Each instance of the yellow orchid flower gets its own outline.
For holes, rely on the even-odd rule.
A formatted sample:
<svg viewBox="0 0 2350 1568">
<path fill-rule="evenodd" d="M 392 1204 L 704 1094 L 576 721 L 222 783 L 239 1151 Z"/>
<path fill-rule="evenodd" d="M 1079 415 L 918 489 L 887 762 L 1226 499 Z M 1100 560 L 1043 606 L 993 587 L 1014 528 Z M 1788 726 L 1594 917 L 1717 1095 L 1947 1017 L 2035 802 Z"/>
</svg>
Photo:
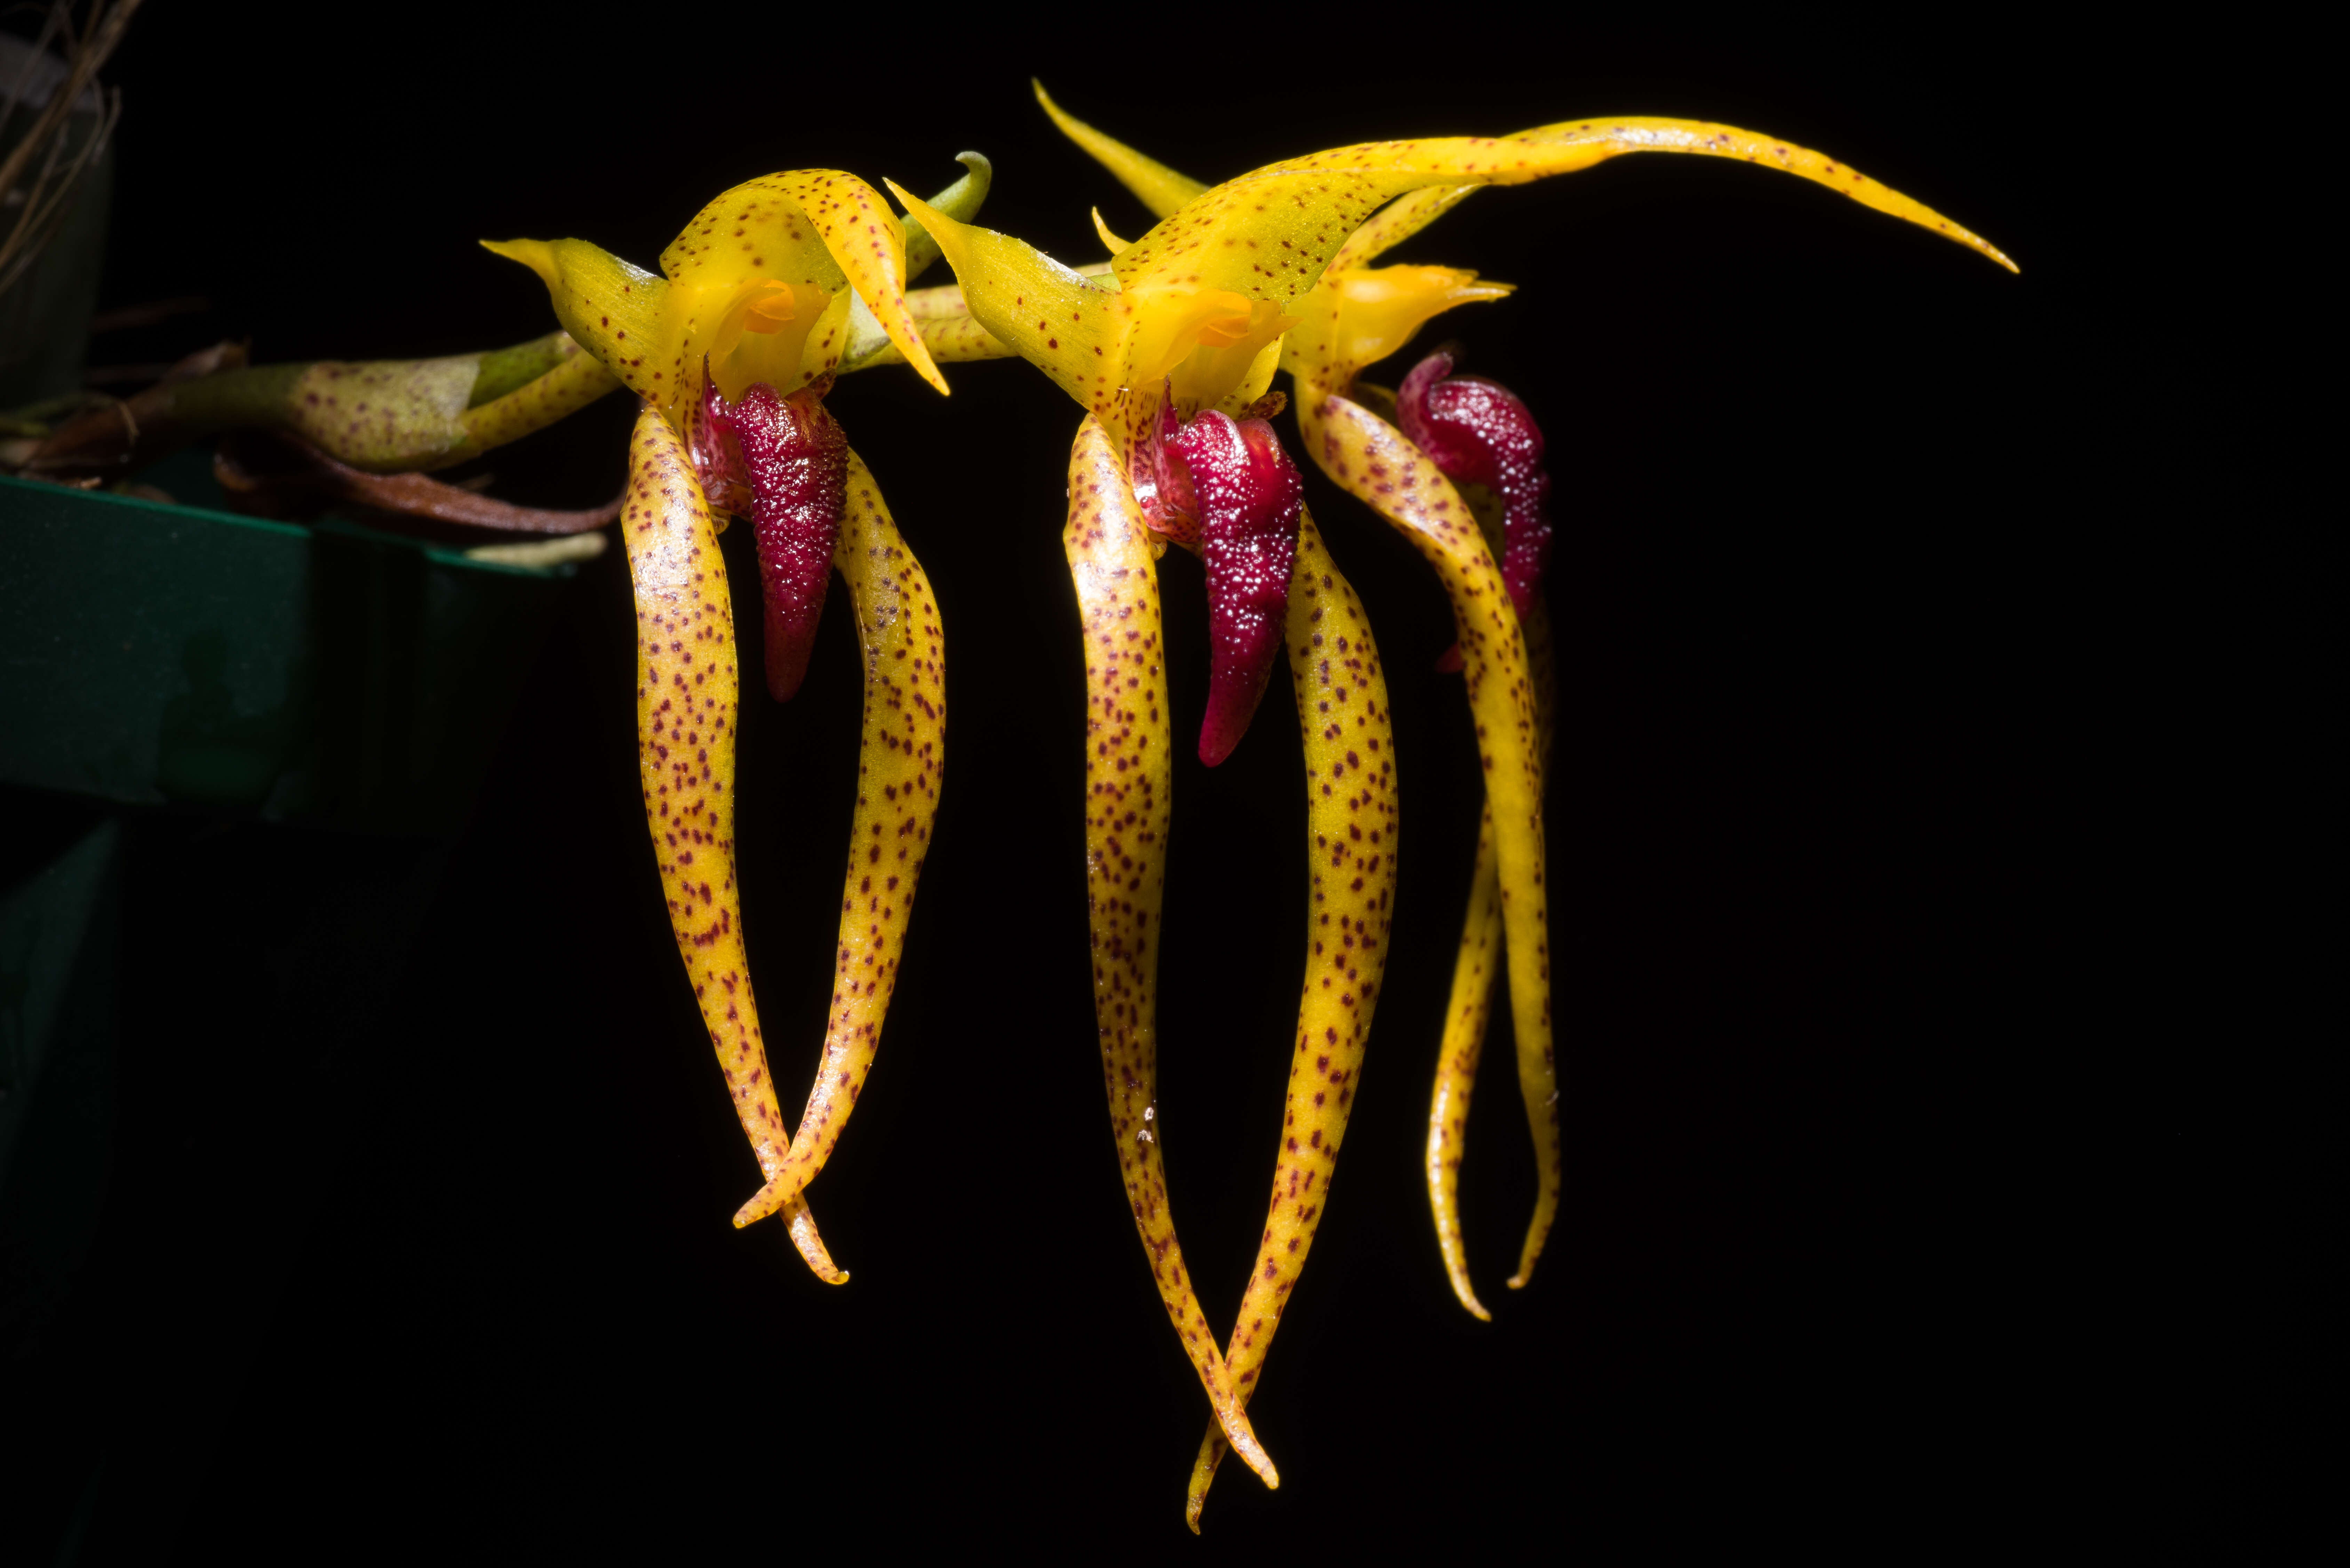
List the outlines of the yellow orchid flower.
<svg viewBox="0 0 2350 1568">
<path fill-rule="evenodd" d="M 1334 480 L 1405 532 L 1436 569 L 1451 597 L 1488 783 L 1487 826 L 1437 1103 L 1452 1174 L 1497 942 L 1505 942 L 1522 1082 L 1539 1155 L 1541 1186 L 1513 1287 L 1525 1284 L 1555 1212 L 1561 1173 L 1550 999 L 1542 787 L 1547 745 L 1547 670 L 1535 674 L 1528 640 L 1548 659 L 1537 587 L 1544 543 L 1540 433 L 1507 392 L 1464 379 L 1444 398 L 1450 359 L 1421 368 L 1411 409 L 1355 385 L 1358 370 L 1399 348 L 1442 309 L 1508 292 L 1458 268 L 1368 266 L 1376 257 L 1485 184 L 1522 184 L 1634 151 L 1675 151 L 1771 163 L 2013 265 L 1978 236 L 1821 154 L 1726 126 L 1651 118 L 1562 122 L 1514 136 L 1367 143 L 1275 163 L 1211 189 L 1062 113 L 1037 86 L 1039 102 L 1161 220 L 1132 244 L 1094 222 L 1113 257 L 1107 277 L 1087 278 L 1010 237 L 954 223 L 897 192 L 941 243 L 974 323 L 1049 375 L 1087 410 L 1072 470 L 1069 554 L 1086 613 L 1091 701 L 1088 813 L 1097 1002 L 1121 1166 L 1163 1296 L 1216 1407 L 1188 1490 L 1192 1529 L 1227 1444 L 1246 1436 L 1245 1404 L 1321 1213 L 1305 1147 L 1334 1157 L 1349 1096 L 1323 1087 L 1326 1074 L 1352 1083 L 1383 961 L 1393 863 L 1392 765 L 1367 623 L 1351 622 L 1344 647 L 1365 660 L 1353 722 L 1376 762 L 1384 837 L 1376 904 L 1328 911 L 1319 852 L 1332 837 L 1316 819 L 1315 955 L 1336 929 L 1350 940 L 1347 1034 L 1313 1028 L 1331 977 L 1310 971 L 1274 1195 L 1259 1257 L 1227 1345 L 1200 1343 L 1148 1124 L 1155 1079 L 1150 1002 L 1167 821 L 1165 699 L 1158 667 L 1157 599 L 1134 542 L 1143 528 L 1201 552 L 1214 618 L 1221 608 L 1216 540 L 1203 494 L 1245 472 L 1266 493 L 1280 447 L 1267 425 L 1244 443 L 1193 435 L 1209 419 L 1273 412 L 1266 390 L 1276 367 L 1292 371 L 1305 448 Z M 1256 568 L 1239 587 L 1255 619 L 1290 625 L 1294 667 L 1325 647 L 1295 637 L 1303 591 L 1316 582 L 1354 607 L 1301 505 L 1284 572 L 1261 516 L 1241 524 Z M 1222 669 L 1233 639 L 1220 623 L 1203 760 L 1227 751 L 1255 692 Z M 1304 688 L 1310 797 L 1373 796 L 1311 743 L 1326 697 Z M 1453 1220 L 1447 1265 L 1463 1302 L 1478 1315 Z M 1431 1150 L 1431 1197 L 1443 1231 L 1454 1200 Z M 1393 409 L 1426 449 L 1365 403 Z M 1291 585 L 1285 605 L 1263 590 L 1276 578 Z"/>
<path fill-rule="evenodd" d="M 771 174 L 733 187 L 702 209 L 648 273 L 582 240 L 484 242 L 539 274 L 570 337 L 641 400 L 620 524 L 637 606 L 639 764 L 646 810 L 676 941 L 764 1184 L 733 1217 L 738 1228 L 781 1211 L 795 1246 L 819 1278 L 841 1283 L 803 1195 L 838 1139 L 873 1062 L 938 805 L 945 719 L 942 633 L 928 579 L 894 524 L 878 486 L 821 401 L 839 365 L 890 348 L 942 393 L 947 389 L 904 296 L 907 271 L 938 254 L 929 236 L 903 225 L 876 192 L 852 174 L 819 170 Z M 754 522 L 764 604 L 764 665 L 771 694 L 786 701 L 803 680 L 831 571 L 847 583 L 862 652 L 864 724 L 827 1035 L 796 1136 L 785 1127 L 759 1025 L 744 950 L 733 852 L 733 753 L 739 687 L 733 609 L 717 537 L 731 513 Z M 970 216 L 989 183 L 986 160 L 963 154 L 970 173 L 939 196 L 939 208 Z"/>
<path fill-rule="evenodd" d="M 1154 563 L 1170 539 L 1200 554 L 1208 577 L 1214 656 L 1199 754 L 1213 766 L 1239 742 L 1279 652 L 1286 651 L 1297 690 L 1313 846 L 1308 974 L 1298 1022 L 1286 1143 L 1275 1174 L 1278 1231 L 1308 1238 L 1323 1205 L 1384 968 L 1394 883 L 1395 774 L 1385 684 L 1367 619 L 1305 512 L 1298 473 L 1256 406 L 1277 367 L 1279 337 L 1296 322 L 1281 299 L 1243 292 L 1232 271 L 1203 281 L 1198 260 L 1173 245 L 1125 247 L 1106 275 L 1082 275 L 1012 238 L 959 223 L 891 187 L 945 251 L 972 321 L 1046 372 L 1087 410 L 1071 458 L 1066 547 L 1086 628 L 1088 698 L 1088 889 L 1098 1035 L 1122 1180 L 1163 1302 L 1207 1394 L 1220 1435 L 1271 1487 L 1279 1480 L 1243 1413 L 1251 1377 L 1229 1366 L 1191 1285 L 1169 1207 L 1157 1115 L 1156 959 L 1170 814 L 1171 741 Z M 1257 1282 L 1284 1300 L 1303 1254 L 1300 1239 Z"/>
</svg>

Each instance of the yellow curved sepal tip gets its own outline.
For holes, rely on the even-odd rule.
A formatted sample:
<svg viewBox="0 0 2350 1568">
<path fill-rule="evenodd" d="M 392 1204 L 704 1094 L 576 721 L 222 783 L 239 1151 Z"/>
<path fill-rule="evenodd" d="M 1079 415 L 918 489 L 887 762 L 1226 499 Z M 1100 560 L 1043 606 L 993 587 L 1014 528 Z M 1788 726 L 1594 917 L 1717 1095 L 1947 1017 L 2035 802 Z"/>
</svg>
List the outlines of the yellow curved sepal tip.
<svg viewBox="0 0 2350 1568">
<path fill-rule="evenodd" d="M 906 212 L 919 221 L 938 244 L 951 267 L 963 251 L 962 224 L 939 211 L 893 181 L 884 177 L 882 183 Z"/>
<path fill-rule="evenodd" d="M 787 1206 L 785 1223 L 787 1239 L 811 1272 L 826 1283 L 841 1286 L 848 1282 L 850 1273 L 835 1263 L 816 1228 L 812 1214 L 803 1198 Z"/>
<path fill-rule="evenodd" d="M 542 240 L 518 239 L 504 242 L 482 240 L 477 243 L 485 250 L 529 267 L 551 288 L 557 280 L 551 244 Z"/>
<path fill-rule="evenodd" d="M 1244 1449 L 1237 1443 L 1232 1443 L 1232 1450 L 1261 1480 L 1268 1490 L 1277 1490 L 1282 1483 L 1277 1469 L 1253 1431 L 1243 1412 L 1235 1407 L 1232 1413 L 1232 1425 L 1224 1428 L 1228 1443 L 1234 1436 L 1244 1437 L 1250 1446 Z"/>
<path fill-rule="evenodd" d="M 1530 1226 L 1518 1272 L 1507 1281 L 1508 1288 L 1513 1291 L 1523 1289 L 1529 1284 L 1555 1216 L 1555 1194 L 1545 1190 L 1538 1199 L 1537 1211 Z"/>
<path fill-rule="evenodd" d="M 1100 213 L 1098 207 L 1090 208 L 1091 219 L 1098 237 L 1110 255 L 1114 257 L 1128 248 L 1131 242 L 1118 237 L 1108 226 Z"/>
<path fill-rule="evenodd" d="M 902 537 L 868 469 L 852 448 L 847 454 L 847 489 L 833 564 L 849 596 L 866 673 L 858 775 L 861 783 L 849 835 L 853 846 L 844 887 L 835 982 L 817 1075 L 782 1169 L 735 1218 L 739 1227 L 791 1200 L 821 1171 L 847 1125 L 873 1063 L 894 991 L 922 865 L 931 842 L 942 768 L 947 712 L 943 677 L 943 634 L 929 579 Z"/>
<path fill-rule="evenodd" d="M 779 1178 L 763 1186 L 758 1192 L 739 1208 L 732 1219 L 733 1226 L 737 1229 L 745 1228 L 776 1212 L 785 1200 L 787 1178 Z"/>
<path fill-rule="evenodd" d="M 1032 88 L 1040 105 L 1060 131 L 1123 183 L 1158 220 L 1169 218 L 1209 188 L 1206 184 L 1153 160 L 1066 113 L 1050 98 L 1039 79 L 1032 77 Z"/>
</svg>

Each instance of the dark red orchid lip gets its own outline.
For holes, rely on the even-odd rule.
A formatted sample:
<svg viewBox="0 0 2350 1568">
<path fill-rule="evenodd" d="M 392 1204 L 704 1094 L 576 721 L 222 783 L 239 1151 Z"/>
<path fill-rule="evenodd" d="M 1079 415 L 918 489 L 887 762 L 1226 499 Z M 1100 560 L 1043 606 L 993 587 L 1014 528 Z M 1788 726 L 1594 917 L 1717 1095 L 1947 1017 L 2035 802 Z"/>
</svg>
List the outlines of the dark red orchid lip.
<svg viewBox="0 0 2350 1568">
<path fill-rule="evenodd" d="M 1170 402 L 1164 403 L 1149 455 L 1157 487 L 1143 502 L 1151 526 L 1197 549 L 1205 569 L 1211 639 L 1211 686 L 1198 748 L 1203 764 L 1216 766 L 1237 747 L 1261 701 L 1284 631 L 1289 582 L 1298 542 L 1303 505 L 1302 479 L 1268 421 L 1237 419 L 1211 409 L 1186 421 L 1177 419 Z"/>
<path fill-rule="evenodd" d="M 1415 366 L 1397 391 L 1398 425 L 1450 480 L 1485 485 L 1502 500 L 1505 513 L 1501 567 L 1506 587 L 1522 618 L 1545 575 L 1553 532 L 1545 506 L 1551 482 L 1543 465 L 1545 441 L 1526 405 L 1501 384 L 1481 377 L 1452 375 L 1456 355 L 1441 348 Z"/>
<path fill-rule="evenodd" d="M 1140 494 L 1147 521 L 1154 530 L 1164 533 L 1189 549 L 1197 550 L 1201 527 L 1199 502 L 1183 453 L 1181 440 L 1185 422 L 1177 416 L 1171 394 L 1162 397 L 1155 431 L 1145 447 L 1151 483 L 1148 493 Z"/>
<path fill-rule="evenodd" d="M 847 448 L 844 433 L 825 409 L 816 387 L 783 398 L 767 383 L 754 383 L 731 404 L 707 379 L 700 405 L 689 411 L 688 443 L 712 508 L 750 516 L 761 570 L 764 670 L 770 693 L 780 702 L 795 695 L 806 675 L 827 592 L 845 504 Z"/>
</svg>

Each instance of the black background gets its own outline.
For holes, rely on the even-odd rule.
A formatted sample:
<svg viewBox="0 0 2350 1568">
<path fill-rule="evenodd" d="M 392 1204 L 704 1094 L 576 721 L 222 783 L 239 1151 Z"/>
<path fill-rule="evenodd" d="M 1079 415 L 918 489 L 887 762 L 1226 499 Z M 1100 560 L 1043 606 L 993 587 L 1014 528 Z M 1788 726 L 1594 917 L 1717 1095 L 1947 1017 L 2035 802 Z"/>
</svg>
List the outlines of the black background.
<svg viewBox="0 0 2350 1568">
<path fill-rule="evenodd" d="M 2092 611 L 2116 588 L 2095 437 L 2114 251 L 2044 140 L 2081 62 L 1970 21 L 1894 33 L 1786 13 L 1723 31 L 1677 20 L 1547 31 L 1490 11 L 1349 23 L 1342 11 L 1193 10 L 1131 29 L 1081 7 L 979 22 L 764 9 L 286 11 L 151 5 L 112 72 L 127 97 L 106 305 L 202 292 L 210 312 L 99 342 L 99 359 L 162 359 L 219 337 L 250 337 L 256 360 L 434 355 L 524 339 L 550 325 L 539 283 L 474 240 L 578 234 L 645 264 L 716 191 L 768 169 L 832 165 L 935 191 L 972 146 L 998 172 L 983 220 L 1075 263 L 1097 255 L 1086 207 L 1130 235 L 1148 219 L 1034 107 L 1032 70 L 1076 114 L 1203 179 L 1360 139 L 1502 130 L 1593 112 L 1679 114 L 1742 124 L 1828 151 L 1991 238 L 2023 275 L 1801 182 L 1721 161 L 1631 157 L 1534 189 L 1483 193 L 1392 258 L 1472 265 L 1522 291 L 1441 323 L 1543 418 L 1555 476 L 1560 737 L 1548 807 L 1568 1177 L 1558 1224 L 1530 1290 L 1504 1290 L 1533 1189 L 1503 1017 L 1495 1020 L 1461 1187 L 1471 1260 L 1494 1324 L 1469 1320 L 1445 1286 L 1418 1171 L 1430 1067 L 1474 843 L 1478 782 L 1441 593 L 1412 551 L 1307 467 L 1308 501 L 1377 620 L 1396 711 L 1405 826 L 1393 961 L 1335 1200 L 1252 1415 L 1285 1478 L 1277 1495 L 1228 1465 L 1195 1543 L 1180 1511 L 1205 1407 L 1149 1285 L 1107 1147 L 1086 976 L 1077 628 L 1057 545 L 1073 405 L 1018 362 L 950 368 L 951 400 L 893 371 L 851 379 L 830 400 L 937 585 L 951 645 L 948 789 L 879 1067 L 812 1200 L 850 1285 L 816 1282 L 775 1230 L 726 1224 L 755 1181 L 671 950 L 636 798 L 628 578 L 616 554 L 582 570 L 372 1054 L 340 1071 L 353 1130 L 331 1165 L 278 1173 L 324 1204 L 282 1237 L 282 1267 L 198 1337 L 220 1370 L 163 1468 L 115 1465 L 96 1495 L 92 1551 L 313 1560 L 365 1554 L 826 1552 L 901 1541 L 1172 1556 L 1451 1542 L 1465 1555 L 1659 1549 L 1704 1535 L 1819 1548 L 2002 1542 L 2079 1493 L 2116 1411 L 2106 1379 L 2130 1329 L 2080 1304 L 2089 1197 L 2051 1144 L 2095 1011 L 2083 980 L 2095 932 L 2081 775 L 2126 681 Z M 1226 766 L 1180 765 L 1161 1027 L 1171 1196 L 1211 1316 L 1229 1315 L 1257 1239 L 1301 960 L 1300 773 L 1282 682 Z M 836 612 L 795 703 L 745 693 L 740 803 L 745 921 L 779 1076 L 796 1084 L 820 1031 L 857 722 L 849 627 Z M 201 1288 L 143 1254 L 140 1207 L 170 1203 L 175 1106 L 126 1085 L 127 1147 L 95 1273 L 128 1357 Z M 618 490 L 629 410 L 616 398 L 489 461 L 503 495 L 577 506 Z M 125 1038 L 153 1055 L 233 1049 L 251 1023 L 192 973 L 130 987 Z M 1205 675 L 1198 570 L 1179 554 L 1165 572 L 1178 727 L 1196 724 Z M 161 1420 L 129 1372 L 92 1394 L 85 1418 L 120 1449 Z M 2148 1480 L 2128 1494 L 2144 1519 L 2189 1511 Z"/>
</svg>

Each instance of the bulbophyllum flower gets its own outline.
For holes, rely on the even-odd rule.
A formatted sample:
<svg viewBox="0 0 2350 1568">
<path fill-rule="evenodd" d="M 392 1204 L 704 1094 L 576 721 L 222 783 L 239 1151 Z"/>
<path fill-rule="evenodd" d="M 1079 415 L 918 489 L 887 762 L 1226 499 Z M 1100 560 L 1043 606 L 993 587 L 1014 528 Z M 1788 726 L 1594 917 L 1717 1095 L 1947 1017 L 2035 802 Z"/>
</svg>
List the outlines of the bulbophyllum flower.
<svg viewBox="0 0 2350 1568">
<path fill-rule="evenodd" d="M 764 1184 L 734 1216 L 738 1227 L 782 1211 L 795 1247 L 820 1278 L 841 1283 L 802 1193 L 837 1141 L 873 1061 L 938 804 L 945 721 L 942 634 L 928 579 L 896 528 L 877 485 L 821 400 L 844 358 L 878 358 L 889 347 L 942 393 L 947 389 L 904 296 L 907 270 L 937 254 L 855 175 L 823 170 L 773 174 L 738 185 L 704 207 L 649 273 L 581 240 L 484 242 L 539 274 L 569 335 L 641 400 L 620 520 L 639 620 L 638 701 L 640 780 L 674 936 Z M 803 680 L 831 572 L 841 574 L 858 629 L 865 694 L 858 795 L 853 816 L 827 1036 L 796 1137 L 785 1127 L 759 1025 L 743 942 L 733 849 L 733 754 L 739 688 L 733 610 L 717 535 L 737 514 L 754 524 L 764 600 L 764 668 L 771 694 L 788 701 Z M 986 161 L 966 153 L 970 173 L 939 196 L 939 210 L 972 215 L 988 185 Z"/>
<path fill-rule="evenodd" d="M 1539 586 L 1550 539 L 1544 440 L 1525 405 L 1495 383 L 1454 375 L 1451 354 L 1430 356 L 1393 395 L 1356 381 L 1443 309 L 1509 292 L 1462 269 L 1369 265 L 1483 185 L 1524 183 L 1638 151 L 1739 158 L 1812 179 L 1874 208 L 1937 231 L 2014 270 L 1996 249 L 1934 212 L 1818 153 L 1727 126 L 1651 118 L 1566 121 L 1509 136 L 1373 143 L 1309 154 L 1210 188 L 1066 116 L 1037 87 L 1039 99 L 1063 130 L 1120 179 L 1161 222 L 1131 246 L 1094 221 L 1113 254 L 1111 300 L 1016 243 L 974 230 L 944 242 L 975 319 L 1063 382 L 1107 429 L 1152 396 L 1136 370 L 1191 344 L 1189 366 L 1223 369 L 1194 396 L 1262 398 L 1271 368 L 1255 358 L 1239 376 L 1217 355 L 1275 355 L 1293 378 L 1301 441 L 1327 475 L 1406 534 L 1436 570 L 1455 607 L 1458 659 L 1478 730 L 1487 784 L 1485 825 L 1432 1106 L 1427 1171 L 1446 1267 L 1463 1305 L 1482 1318 L 1460 1243 L 1456 1188 L 1468 1105 L 1498 952 L 1506 950 L 1521 1085 L 1537 1148 L 1540 1188 L 1513 1288 L 1526 1284 L 1556 1211 L 1562 1172 L 1550 994 L 1542 786 L 1549 743 L 1549 648 Z M 1245 1401 L 1312 1234 L 1314 1210 L 1284 1183 L 1295 1148 L 1286 1127 L 1263 1243 L 1224 1355 L 1236 1398 Z M 1222 1415 L 1202 1439 L 1186 1506 L 1193 1530 L 1234 1422 Z M 1138 503 L 1149 514 L 1151 470 L 1129 460 Z M 1333 1148 L 1345 1116 L 1315 1095 Z M 1312 1079 L 1294 1072 L 1290 1127 L 1303 1125 L 1295 1085 Z M 1301 1036 L 1300 1066 L 1319 1048 Z M 1359 1036 L 1344 1064 L 1360 1065 Z"/>
<path fill-rule="evenodd" d="M 1162 651 L 1156 562 L 1170 543 L 1199 554 L 1207 576 L 1211 632 L 1211 694 L 1196 745 L 1213 766 L 1239 742 L 1281 650 L 1288 653 L 1305 757 L 1311 880 L 1307 965 L 1283 1153 L 1275 1172 L 1277 1223 L 1289 1246 L 1263 1270 L 1273 1300 L 1251 1340 L 1268 1336 L 1323 1208 L 1385 961 L 1394 881 L 1395 777 L 1385 683 L 1367 618 L 1304 507 L 1299 474 L 1267 421 L 1280 404 L 1263 400 L 1291 317 L 1284 295 L 1244 268 L 1212 265 L 1222 216 L 1210 216 L 1197 234 L 1158 234 L 1121 252 L 1107 273 L 1081 275 L 1014 238 L 962 223 L 899 192 L 954 267 L 967 316 L 993 338 L 1036 365 L 1087 409 L 1070 460 L 1065 546 L 1083 618 L 1088 695 L 1087 817 L 1089 918 L 1098 1038 L 1122 1181 L 1163 1303 L 1207 1393 L 1218 1435 L 1271 1486 L 1278 1474 L 1246 1421 L 1247 1378 L 1229 1365 L 1190 1280 L 1168 1203 L 1157 1102 L 1156 963 L 1170 832 L 1172 730 Z"/>
</svg>

